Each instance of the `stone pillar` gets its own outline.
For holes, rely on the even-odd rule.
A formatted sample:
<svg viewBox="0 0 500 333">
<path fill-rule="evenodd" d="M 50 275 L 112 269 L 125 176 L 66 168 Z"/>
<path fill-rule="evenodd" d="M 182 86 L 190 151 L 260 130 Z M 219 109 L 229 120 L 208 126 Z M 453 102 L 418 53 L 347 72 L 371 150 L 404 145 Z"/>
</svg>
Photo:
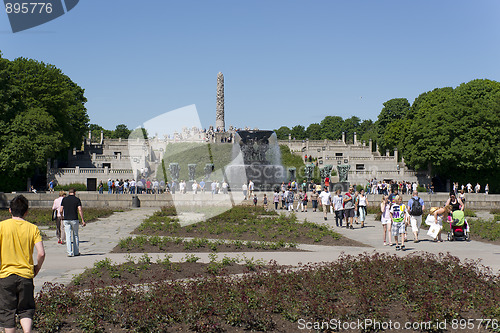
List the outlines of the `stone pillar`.
<svg viewBox="0 0 500 333">
<path fill-rule="evenodd" d="M 90 142 L 92 138 L 92 134 L 90 130 L 88 132 L 88 136 L 89 142 Z"/>
<path fill-rule="evenodd" d="M 386 149 L 386 157 L 389 157 L 390 156 L 389 151 L 389 149 Z"/>
<path fill-rule="evenodd" d="M 103 144 L 103 132 L 101 129 L 100 136 L 100 144 Z"/>
<path fill-rule="evenodd" d="M 342 141 L 345 145 L 346 142 L 345 137 L 345 132 L 342 132 Z"/>
<path fill-rule="evenodd" d="M 354 132 L 354 137 L 353 141 L 354 145 L 357 145 L 357 134 L 358 133 Z"/>
<path fill-rule="evenodd" d="M 396 146 L 394 149 L 394 156 L 397 163 L 398 161 L 398 150 Z"/>
<path fill-rule="evenodd" d="M 216 128 L 220 131 L 224 131 L 225 129 L 224 112 L 224 77 L 223 75 L 220 71 L 217 76 L 217 91 L 216 114 Z"/>
<path fill-rule="evenodd" d="M 373 140 L 371 139 L 369 139 L 369 146 L 370 152 L 373 152 L 372 147 L 373 149 Z"/>
</svg>

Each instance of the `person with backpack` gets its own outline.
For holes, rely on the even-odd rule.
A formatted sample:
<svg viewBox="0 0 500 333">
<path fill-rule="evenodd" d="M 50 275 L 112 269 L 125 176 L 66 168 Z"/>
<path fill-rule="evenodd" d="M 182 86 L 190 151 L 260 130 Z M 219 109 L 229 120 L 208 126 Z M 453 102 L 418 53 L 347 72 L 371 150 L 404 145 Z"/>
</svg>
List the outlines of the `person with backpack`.
<svg viewBox="0 0 500 333">
<path fill-rule="evenodd" d="M 414 243 L 418 243 L 419 241 L 418 237 L 419 229 L 421 225 L 422 221 L 422 215 L 425 208 L 423 199 L 418 197 L 418 191 L 414 190 L 411 198 L 408 203 L 409 214 L 410 218 L 410 223 L 414 237 Z"/>
</svg>

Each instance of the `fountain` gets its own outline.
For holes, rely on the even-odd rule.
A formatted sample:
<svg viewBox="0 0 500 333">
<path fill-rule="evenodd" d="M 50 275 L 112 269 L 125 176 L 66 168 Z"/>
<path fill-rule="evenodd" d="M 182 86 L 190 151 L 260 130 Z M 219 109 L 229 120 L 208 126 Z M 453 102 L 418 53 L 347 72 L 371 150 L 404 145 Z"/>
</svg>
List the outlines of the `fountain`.
<svg viewBox="0 0 500 333">
<path fill-rule="evenodd" d="M 279 147 L 275 133 L 272 131 L 256 131 L 240 131 L 236 132 L 233 148 L 233 163 L 226 167 L 225 171 L 227 180 L 232 188 L 241 188 L 242 184 L 251 180 L 255 183 L 255 188 L 261 190 L 269 190 L 285 181 L 286 176 L 285 169 L 281 164 L 281 159 Z"/>
</svg>

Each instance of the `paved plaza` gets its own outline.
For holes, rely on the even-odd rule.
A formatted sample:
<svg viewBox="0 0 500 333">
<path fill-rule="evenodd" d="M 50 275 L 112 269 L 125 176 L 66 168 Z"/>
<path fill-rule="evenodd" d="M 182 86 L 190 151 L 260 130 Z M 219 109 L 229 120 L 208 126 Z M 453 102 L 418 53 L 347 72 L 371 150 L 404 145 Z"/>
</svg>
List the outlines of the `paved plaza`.
<svg viewBox="0 0 500 333">
<path fill-rule="evenodd" d="M 426 230 L 421 230 L 419 243 L 413 243 L 413 233 L 408 233 L 409 241 L 406 245 L 407 250 L 403 252 L 397 251 L 392 247 L 383 245 L 381 223 L 374 220 L 374 215 L 368 215 L 365 228 L 360 230 L 360 225 L 355 225 L 354 231 L 336 227 L 332 228 L 344 236 L 363 243 L 368 247 L 325 246 L 313 245 L 298 245 L 304 252 L 245 252 L 246 257 L 268 261 L 275 260 L 278 264 L 295 265 L 301 263 L 334 261 L 343 253 L 355 255 L 363 253 L 384 252 L 400 255 L 406 255 L 415 254 L 421 251 L 425 251 L 437 254 L 449 252 L 461 259 L 481 260 L 482 265 L 491 267 L 493 272 L 500 273 L 500 246 L 477 241 L 465 242 L 461 241 L 437 243 L 432 242 L 426 234 Z M 118 243 L 120 239 L 130 236 L 131 232 L 148 216 L 153 214 L 157 209 L 151 208 L 139 208 L 124 212 L 118 212 L 107 218 L 103 218 L 80 229 L 80 245 L 81 257 L 66 257 L 66 246 L 58 244 L 54 229 L 42 229 L 50 238 L 44 242 L 46 250 L 46 259 L 42 269 L 35 279 L 35 286 L 37 293 L 45 282 L 68 284 L 73 276 L 83 272 L 86 267 L 92 267 L 95 262 L 109 257 L 115 263 L 125 262 L 130 255 L 139 257 L 143 254 L 119 254 L 110 252 Z M 323 220 L 323 214 L 319 212 L 314 213 L 310 211 L 306 213 L 296 213 L 299 219 L 307 219 L 307 221 L 322 224 L 335 225 L 334 216 L 329 214 L 327 222 Z M 182 261 L 187 253 L 172 253 L 172 261 Z M 196 253 L 201 258 L 200 262 L 210 262 L 209 253 Z M 230 253 L 218 252 L 219 258 L 225 256 L 234 257 L 243 253 Z M 158 256 L 164 257 L 166 253 L 150 254 L 154 261 Z M 442 239 L 446 239 L 445 233 Z"/>
</svg>

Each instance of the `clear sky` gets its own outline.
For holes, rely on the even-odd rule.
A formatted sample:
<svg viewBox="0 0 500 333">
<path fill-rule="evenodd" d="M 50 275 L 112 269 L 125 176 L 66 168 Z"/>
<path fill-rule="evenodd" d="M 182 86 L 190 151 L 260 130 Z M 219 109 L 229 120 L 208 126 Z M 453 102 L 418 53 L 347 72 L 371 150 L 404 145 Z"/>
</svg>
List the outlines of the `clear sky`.
<svg viewBox="0 0 500 333">
<path fill-rule="evenodd" d="M 55 65 L 85 90 L 88 101 L 86 105 L 91 121 L 111 130 L 121 123 L 133 128 L 165 112 L 195 103 L 204 128 L 215 124 L 217 72 L 222 71 L 225 77 L 226 126 L 268 129 L 318 122 L 328 115 L 337 115 L 346 118 L 354 115 L 364 119 L 376 119 L 384 102 L 392 98 L 405 97 L 412 103 L 419 94 L 440 87 L 457 85 L 477 78 L 500 79 L 500 1 L 426 0 L 363 1 L 227 0 L 142 0 L 82 0 L 72 11 L 50 22 L 24 32 L 12 33 L 5 11 L 0 12 L 0 48 L 4 58 L 28 57 Z"/>
</svg>

